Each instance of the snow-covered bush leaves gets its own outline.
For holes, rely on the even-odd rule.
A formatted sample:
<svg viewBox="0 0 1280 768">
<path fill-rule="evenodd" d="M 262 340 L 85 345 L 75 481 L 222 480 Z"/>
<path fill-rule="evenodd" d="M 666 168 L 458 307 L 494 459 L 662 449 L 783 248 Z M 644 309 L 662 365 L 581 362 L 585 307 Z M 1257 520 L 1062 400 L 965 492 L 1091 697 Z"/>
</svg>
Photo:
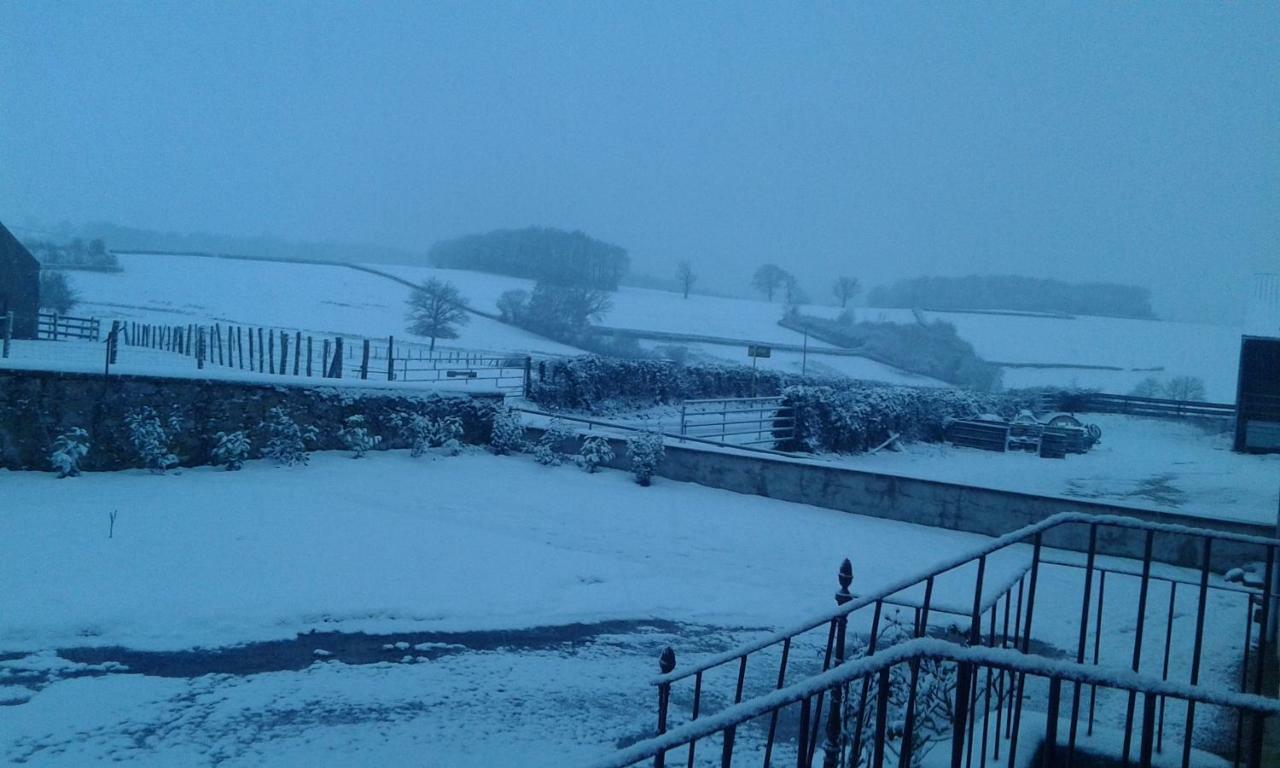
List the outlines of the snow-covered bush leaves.
<svg viewBox="0 0 1280 768">
<path fill-rule="evenodd" d="M 241 469 L 245 460 L 250 456 L 251 444 L 247 434 L 243 431 L 239 430 L 228 433 L 219 431 L 215 436 L 216 444 L 212 452 L 212 457 L 215 464 L 225 466 L 228 471 L 235 471 Z"/>
<path fill-rule="evenodd" d="M 371 435 L 368 428 L 364 417 L 360 415 L 355 415 L 345 418 L 343 428 L 339 430 L 339 437 L 347 448 L 353 452 L 352 458 L 361 458 L 368 450 L 377 446 L 383 439 L 379 436 Z"/>
<path fill-rule="evenodd" d="M 957 389 L 868 386 L 851 381 L 841 386 L 800 386 L 786 388 L 782 405 L 795 415 L 794 437 L 779 446 L 785 450 L 852 453 L 869 450 L 896 433 L 906 440 L 938 441 L 942 439 L 945 420 L 992 412 L 1009 412 L 1010 399 Z"/>
<path fill-rule="evenodd" d="M 579 463 L 587 473 L 595 473 L 599 467 L 615 459 L 615 455 L 608 438 L 601 435 L 595 435 L 584 438 L 579 459 Z"/>
<path fill-rule="evenodd" d="M 283 465 L 306 464 L 308 459 L 306 443 L 315 441 L 318 431 L 313 427 L 301 428 L 280 406 L 269 411 L 266 427 L 267 438 L 263 451 L 264 455 Z"/>
<path fill-rule="evenodd" d="M 522 451 L 525 446 L 524 428 L 518 412 L 505 406 L 499 406 L 494 413 L 489 448 L 496 455 L 503 455 Z"/>
<path fill-rule="evenodd" d="M 562 421 L 553 418 L 538 440 L 532 451 L 535 460 L 540 464 L 554 466 L 559 466 L 566 457 L 559 449 L 567 442 L 575 438 L 575 432 Z"/>
<path fill-rule="evenodd" d="M 80 462 L 89 450 L 88 434 L 83 428 L 75 427 L 59 435 L 55 440 L 52 446 L 49 458 L 50 463 L 60 478 L 79 476 L 80 472 Z"/>
<path fill-rule="evenodd" d="M 171 415 L 167 422 L 163 422 L 154 409 L 149 406 L 144 406 L 130 412 L 125 418 L 131 444 L 136 454 L 145 466 L 153 472 L 162 474 L 168 469 L 178 464 L 178 459 L 170 447 L 172 435 L 181 430 L 181 420 L 175 415 Z"/>
<path fill-rule="evenodd" d="M 627 453 L 636 482 L 642 486 L 647 486 L 651 484 L 651 478 L 665 455 L 665 444 L 662 436 L 655 432 L 638 432 L 629 437 L 627 441 Z"/>
</svg>

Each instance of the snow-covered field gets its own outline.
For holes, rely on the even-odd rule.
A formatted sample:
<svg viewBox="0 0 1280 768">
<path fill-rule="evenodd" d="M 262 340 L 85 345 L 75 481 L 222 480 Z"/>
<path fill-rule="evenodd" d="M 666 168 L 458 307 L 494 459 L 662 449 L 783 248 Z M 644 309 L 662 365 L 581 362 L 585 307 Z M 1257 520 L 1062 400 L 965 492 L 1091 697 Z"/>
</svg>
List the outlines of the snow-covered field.
<svg viewBox="0 0 1280 768">
<path fill-rule="evenodd" d="M 1098 424 L 1103 431 L 1103 440 L 1085 455 L 1072 454 L 1061 460 L 1047 460 L 1030 453 L 997 453 L 942 444 L 908 444 L 903 450 L 845 457 L 839 463 L 856 469 L 1043 495 L 1056 495 L 1144 509 L 1166 510 L 1210 518 L 1275 525 L 1280 514 L 1280 454 L 1249 455 L 1232 452 L 1232 433 L 1208 431 L 1189 422 L 1100 414 L 1081 414 L 1082 421 Z"/>
<path fill-rule="evenodd" d="M 1152 376 L 1162 381 L 1178 376 L 1194 376 L 1203 379 L 1209 401 L 1234 402 L 1241 333 L 1235 326 L 1081 316 L 1068 318 L 950 312 L 923 312 L 926 321 L 941 320 L 953 324 L 962 338 L 971 343 L 982 358 L 999 363 L 1078 366 L 1112 366 L 1123 370 L 1092 370 L 1081 368 L 1004 368 L 1003 384 L 1009 388 L 1049 385 L 1094 388 L 1116 394 L 1128 394 L 1139 381 Z M 912 310 L 899 309 L 858 308 L 858 320 L 916 323 Z M 813 307 L 812 314 L 834 317 L 839 311 L 830 307 Z"/>
<path fill-rule="evenodd" d="M 836 564 L 847 555 L 855 565 L 854 591 L 871 590 L 978 544 L 982 538 L 660 480 L 644 490 L 619 471 L 586 474 L 574 467 L 545 468 L 524 457 L 461 456 L 415 459 L 393 450 L 355 461 L 342 454 L 317 454 L 308 467 L 281 468 L 251 461 L 240 474 L 200 468 L 159 476 L 138 470 L 59 480 L 46 473 L 0 472 L 5 529 L 24 533 L 0 541 L 0 703 L 0 755 L 5 761 L 67 766 L 123 761 L 144 765 L 505 764 L 564 765 L 607 752 L 618 738 L 640 736 L 652 723 L 652 691 L 647 684 L 661 646 L 674 644 L 682 654 L 715 652 L 829 606 Z M 1241 642 L 1233 621 L 1210 621 L 1211 676 L 1229 676 Z M 1108 583 L 1106 643 L 1124 644 L 1131 631 L 1132 596 Z M 1069 648 L 1075 633 L 1075 610 L 1038 614 L 1037 638 Z M 965 568 L 937 583 L 935 604 L 966 607 L 974 572 Z M 986 579 L 996 585 L 1026 566 L 1027 551 L 1019 546 L 990 559 Z M 1079 571 L 1045 568 L 1041 588 L 1074 595 Z M 254 641 L 278 641 L 302 653 L 302 663 L 278 663 Z M 98 660 L 72 663 L 52 650 L 94 648 Z M 177 669 L 174 652 L 199 646 L 212 651 Z M 171 652 L 127 659 L 132 672 L 102 661 L 141 650 Z M 252 671 L 228 671 L 218 665 L 244 651 Z M 795 658 L 816 663 L 819 647 L 798 645 Z M 462 632 L 452 639 L 422 641 L 412 633 Z M 1178 628 L 1195 613 L 1179 603 Z M 1105 652 L 1104 660 L 1127 665 L 1125 654 Z M 763 667 L 753 689 L 770 685 Z M 1226 610 L 1215 592 L 1210 610 Z"/>
<path fill-rule="evenodd" d="M 70 272 L 71 283 L 82 298 L 76 312 L 103 318 L 170 324 L 203 322 L 240 323 L 329 335 L 344 334 L 405 339 L 408 287 L 380 276 L 342 266 L 190 256 L 121 253 L 118 257 L 123 271 L 116 273 Z M 460 330 L 460 338 L 440 342 L 438 347 L 543 354 L 580 354 L 580 351 L 490 319 L 474 316 Z"/>
<path fill-rule="evenodd" d="M 70 279 L 84 298 L 79 311 L 101 317 L 164 323 L 204 321 L 237 322 L 331 334 L 404 337 L 404 311 L 409 288 L 393 279 L 337 265 L 122 253 L 120 273 L 75 272 Z M 1046 385 L 1088 387 L 1124 395 L 1147 376 L 1163 380 L 1188 374 L 1203 379 L 1209 400 L 1230 401 L 1234 396 L 1240 329 L 1229 326 L 1089 317 L 1061 318 L 926 311 L 925 318 L 950 321 L 984 359 L 1018 365 L 1004 368 L 1004 385 L 1011 388 Z M 780 344 L 801 344 L 803 335 L 778 326 L 782 306 L 760 300 L 692 295 L 687 300 L 672 292 L 624 287 L 611 296 L 613 307 L 601 323 L 606 326 L 659 333 L 688 334 Z M 475 308 L 493 314 L 499 295 L 510 289 L 532 290 L 531 280 L 475 272 L 397 265 L 367 265 L 373 269 L 417 284 L 433 276 L 453 283 Z M 457 339 L 444 344 L 452 348 L 559 355 L 580 351 L 474 314 Z M 829 345 L 810 338 L 810 367 L 820 372 L 898 383 L 929 385 L 936 383 L 865 359 L 820 354 Z M 694 358 L 746 363 L 745 349 L 708 343 L 651 341 L 644 346 L 685 345 Z M 858 319 L 916 322 L 910 310 L 856 308 Z M 801 353 L 777 351 L 762 365 L 793 371 L 801 370 Z M 804 311 L 833 318 L 839 309 L 815 304 Z M 1067 366 L 1043 368 L 1024 365 Z"/>
</svg>

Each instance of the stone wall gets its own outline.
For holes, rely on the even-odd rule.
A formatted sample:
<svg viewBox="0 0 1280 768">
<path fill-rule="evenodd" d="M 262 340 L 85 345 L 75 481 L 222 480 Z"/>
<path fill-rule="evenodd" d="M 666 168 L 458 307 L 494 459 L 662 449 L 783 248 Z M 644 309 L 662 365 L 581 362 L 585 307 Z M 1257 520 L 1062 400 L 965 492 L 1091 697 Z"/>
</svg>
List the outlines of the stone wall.
<svg viewBox="0 0 1280 768">
<path fill-rule="evenodd" d="M 183 425 L 172 446 L 184 467 L 209 463 L 217 432 L 247 431 L 255 449 L 266 441 L 260 436 L 269 411 L 280 406 L 300 425 L 317 427 L 316 450 L 342 448 L 337 434 L 347 416 L 364 415 L 372 434 L 384 436 L 383 447 L 404 447 L 390 421 L 396 412 L 411 411 L 433 416 L 458 415 L 464 424 L 464 443 L 487 443 L 495 405 L 501 402 L 501 395 L 438 394 L 387 389 L 252 384 L 220 380 L 2 370 L 0 374 L 0 468 L 48 470 L 48 450 L 59 434 L 76 426 L 88 431 L 91 448 L 82 466 L 87 471 L 110 470 L 141 466 L 130 445 L 124 419 L 131 411 L 149 405 L 164 421 L 174 415 Z"/>
<path fill-rule="evenodd" d="M 656 476 L 732 491 L 801 503 L 857 514 L 992 536 L 998 536 L 1063 512 L 1132 517 L 1146 521 L 1262 537 L 1276 537 L 1276 526 L 1207 519 L 1188 515 L 1063 498 L 1005 491 L 855 470 L 826 463 L 698 448 L 669 444 Z M 1153 541 L 1153 557 L 1160 562 L 1196 568 L 1203 562 L 1201 538 L 1162 532 Z M 1105 526 L 1098 529 L 1098 552 L 1129 557 L 1142 557 L 1145 540 L 1142 532 Z M 1216 540 L 1212 546 L 1212 565 L 1218 573 L 1247 562 L 1265 559 L 1265 550 L 1260 546 Z M 1089 525 L 1062 526 L 1044 534 L 1045 545 L 1076 551 L 1088 551 Z M 610 438 L 616 457 L 610 467 L 628 470 L 625 440 Z M 530 440 L 536 440 L 542 430 L 530 428 Z M 577 451 L 576 446 L 564 445 L 564 452 Z"/>
</svg>

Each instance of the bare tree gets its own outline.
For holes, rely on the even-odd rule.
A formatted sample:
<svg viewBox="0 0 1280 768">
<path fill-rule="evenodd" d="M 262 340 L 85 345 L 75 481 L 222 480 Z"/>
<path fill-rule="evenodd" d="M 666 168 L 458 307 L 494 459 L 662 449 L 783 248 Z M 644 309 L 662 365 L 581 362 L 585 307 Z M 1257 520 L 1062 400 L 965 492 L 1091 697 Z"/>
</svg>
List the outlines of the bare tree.
<svg viewBox="0 0 1280 768">
<path fill-rule="evenodd" d="M 432 277 L 414 290 L 409 299 L 409 332 L 431 338 L 430 348 L 432 352 L 437 338 L 451 339 L 458 337 L 457 326 L 467 323 L 469 319 L 464 300 L 452 284 Z"/>
<path fill-rule="evenodd" d="M 752 287 L 766 295 L 767 300 L 771 302 L 778 289 L 786 284 L 789 273 L 774 264 L 765 264 L 758 268 L 754 274 L 751 283 Z"/>
<path fill-rule="evenodd" d="M 40 273 L 39 304 L 41 309 L 46 309 L 59 314 L 64 314 L 73 308 L 79 301 L 79 296 L 72 286 L 63 271 L 43 270 Z"/>
<path fill-rule="evenodd" d="M 677 267 L 676 278 L 682 290 L 684 299 L 687 299 L 692 286 L 696 282 L 697 276 L 693 271 L 689 260 L 682 260 Z"/>
<path fill-rule="evenodd" d="M 783 296 L 787 314 L 792 314 L 796 313 L 801 305 L 808 303 L 809 299 L 799 282 L 793 275 L 785 274 L 782 284 Z"/>
<path fill-rule="evenodd" d="M 841 276 L 834 281 L 832 290 L 836 298 L 839 299 L 841 308 L 845 308 L 848 301 L 854 297 L 860 290 L 860 284 L 858 278 L 847 276 Z"/>
</svg>

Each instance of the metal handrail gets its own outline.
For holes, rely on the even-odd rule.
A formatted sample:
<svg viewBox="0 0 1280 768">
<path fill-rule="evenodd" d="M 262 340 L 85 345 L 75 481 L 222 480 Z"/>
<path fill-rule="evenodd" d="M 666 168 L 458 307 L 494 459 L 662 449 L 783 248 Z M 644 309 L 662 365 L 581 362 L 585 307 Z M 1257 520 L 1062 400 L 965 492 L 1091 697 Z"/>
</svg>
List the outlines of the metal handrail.
<svg viewBox="0 0 1280 768">
<path fill-rule="evenodd" d="M 761 696 L 734 704 L 715 714 L 690 721 L 589 764 L 590 768 L 623 768 L 657 756 L 670 750 L 733 728 L 755 718 L 882 672 L 900 664 L 928 659 L 1002 670 L 1021 675 L 1144 694 L 1230 708 L 1263 716 L 1280 715 L 1280 701 L 1253 694 L 1212 689 L 1178 683 L 1132 672 L 1100 668 L 1091 665 L 1027 655 L 1013 649 L 962 645 L 934 638 L 915 638 L 851 661 Z"/>
<path fill-rule="evenodd" d="M 943 574 L 1015 544 L 1022 544 L 1028 538 L 1066 524 L 1092 524 L 1201 537 L 1212 540 L 1230 541 L 1269 547 L 1280 547 L 1280 539 L 1254 536 L 1171 524 L 1151 522 L 1129 517 L 1070 512 L 1062 512 L 993 539 L 977 547 L 945 559 L 928 571 L 902 578 L 872 593 L 855 598 L 849 602 L 820 612 L 791 627 L 779 630 L 738 647 L 706 658 L 690 666 L 655 677 L 651 682 L 655 685 L 672 684 L 802 634 L 900 592 L 922 584 Z"/>
</svg>

